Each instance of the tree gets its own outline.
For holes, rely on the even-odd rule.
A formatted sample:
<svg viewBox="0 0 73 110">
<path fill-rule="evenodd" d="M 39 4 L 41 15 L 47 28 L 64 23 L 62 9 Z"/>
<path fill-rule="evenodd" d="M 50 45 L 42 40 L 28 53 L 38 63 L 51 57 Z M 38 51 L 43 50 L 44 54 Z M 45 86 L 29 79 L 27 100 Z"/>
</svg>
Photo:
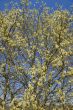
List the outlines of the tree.
<svg viewBox="0 0 73 110">
<path fill-rule="evenodd" d="M 50 14 L 50 10 L 46 7 L 47 6 L 42 4 L 42 6 L 37 9 L 36 8 L 32 9 L 29 6 L 29 1 L 25 0 L 27 1 L 22 0 L 21 5 L 18 9 L 14 8 L 10 10 L 3 12 L 0 13 L 0 48 L 1 54 L 0 52 L 1 59 L 0 68 L 0 77 L 1 89 L 3 94 L 4 100 L 8 99 L 13 100 L 18 94 L 20 95 L 24 93 L 23 103 L 22 106 L 24 110 L 47 110 L 49 106 L 55 102 L 55 104 L 59 103 L 65 105 L 63 104 L 71 102 L 71 98 L 73 101 L 73 78 L 73 70 L 71 62 L 71 58 L 73 61 L 73 48 L 72 50 L 73 42 L 73 38 L 72 40 L 73 33 L 73 29 L 72 25 L 73 21 L 73 15 L 67 10 L 58 9 Z"/>
<path fill-rule="evenodd" d="M 57 10 L 49 15 L 46 11 L 47 10 L 43 10 L 43 11 L 39 17 L 38 20 L 38 26 L 34 34 L 35 39 L 37 39 L 37 44 L 35 44 L 36 50 L 36 56 L 34 60 L 34 64 L 32 66 L 29 71 L 31 71 L 30 73 L 32 77 L 31 80 L 30 84 L 29 82 L 29 87 L 24 95 L 24 108 L 27 108 L 24 110 L 35 110 L 47 110 L 49 103 L 53 102 L 60 103 L 64 104 L 69 101 L 69 97 L 73 97 L 73 93 L 72 95 L 73 89 L 73 85 L 72 87 L 73 82 L 72 80 L 73 74 L 73 70 L 72 65 L 70 65 L 69 60 L 73 54 L 72 46 L 73 42 L 72 37 L 71 23 L 73 18 L 72 17 L 67 10 Z"/>
<path fill-rule="evenodd" d="M 3 94 L 4 100 L 11 97 L 11 101 L 14 97 L 14 95 L 18 94 L 17 91 L 20 92 L 21 90 L 22 89 L 22 90 L 22 94 L 24 89 L 23 90 L 22 88 L 25 88 L 26 85 L 27 87 L 27 83 L 28 77 L 25 72 L 24 70 L 23 63 L 25 59 L 24 60 L 23 52 L 24 54 L 23 46 L 25 49 L 26 45 L 25 43 L 26 41 L 21 34 L 23 34 L 19 31 L 21 31 L 20 23 L 18 22 L 20 18 L 19 19 L 20 14 L 20 10 L 16 9 L 18 10 L 12 9 L 12 10 L 7 12 L 3 13 L 0 14 L 1 15 L 0 20 L 1 18 L 0 22 L 1 26 L 0 35 L 0 46 L 1 44 L 0 51 L 1 51 L 0 55 L 1 55 L 0 71 L 1 89 Z M 6 96 L 7 94 L 9 95 L 10 93 L 10 96 Z M 16 86 L 18 86 L 17 88 L 16 90 Z M 22 74 L 23 72 L 23 76 Z"/>
</svg>

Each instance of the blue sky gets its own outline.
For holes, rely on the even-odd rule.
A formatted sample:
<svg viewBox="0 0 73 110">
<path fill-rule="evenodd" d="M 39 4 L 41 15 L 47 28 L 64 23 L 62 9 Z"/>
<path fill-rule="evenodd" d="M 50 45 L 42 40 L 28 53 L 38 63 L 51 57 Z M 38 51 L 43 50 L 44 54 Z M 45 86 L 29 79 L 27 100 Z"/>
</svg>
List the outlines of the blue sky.
<svg viewBox="0 0 73 110">
<path fill-rule="evenodd" d="M 72 4 L 73 4 L 73 0 L 44 0 L 42 1 L 46 2 L 47 6 L 51 6 L 50 7 L 55 9 L 56 8 L 55 3 L 56 5 L 56 2 L 60 4 L 61 6 L 62 4 L 63 9 L 69 9 Z M 0 0 L 0 10 L 4 10 L 5 6 L 4 5 L 9 2 L 11 1 L 15 1 L 18 2 L 20 0 Z M 36 0 L 29 0 L 32 1 L 32 5 Z"/>
</svg>

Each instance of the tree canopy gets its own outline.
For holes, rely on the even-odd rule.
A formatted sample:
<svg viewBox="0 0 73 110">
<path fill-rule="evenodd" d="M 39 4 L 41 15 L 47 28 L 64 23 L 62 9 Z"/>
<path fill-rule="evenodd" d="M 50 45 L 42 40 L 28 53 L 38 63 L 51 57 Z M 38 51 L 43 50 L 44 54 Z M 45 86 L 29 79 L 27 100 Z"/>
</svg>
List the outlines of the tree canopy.
<svg viewBox="0 0 73 110">
<path fill-rule="evenodd" d="M 17 105 L 17 101 L 15 104 L 14 102 L 15 98 L 20 99 L 18 98 L 22 98 L 22 101 L 20 101 L 21 108 L 17 109 L 13 107 L 11 110 L 22 110 L 48 110 L 49 105 L 54 104 L 73 104 L 73 14 L 68 10 L 63 10 L 59 7 L 55 10 L 51 12 L 49 8 L 45 5 L 42 3 L 37 10 L 37 8 L 30 8 L 30 5 L 28 0 L 22 0 L 19 5 L 21 5 L 17 8 L 14 7 L 10 10 L 6 10 L 2 12 L 0 12 L 0 94 L 2 99 L 7 103 L 8 101 L 12 104 Z"/>
</svg>

